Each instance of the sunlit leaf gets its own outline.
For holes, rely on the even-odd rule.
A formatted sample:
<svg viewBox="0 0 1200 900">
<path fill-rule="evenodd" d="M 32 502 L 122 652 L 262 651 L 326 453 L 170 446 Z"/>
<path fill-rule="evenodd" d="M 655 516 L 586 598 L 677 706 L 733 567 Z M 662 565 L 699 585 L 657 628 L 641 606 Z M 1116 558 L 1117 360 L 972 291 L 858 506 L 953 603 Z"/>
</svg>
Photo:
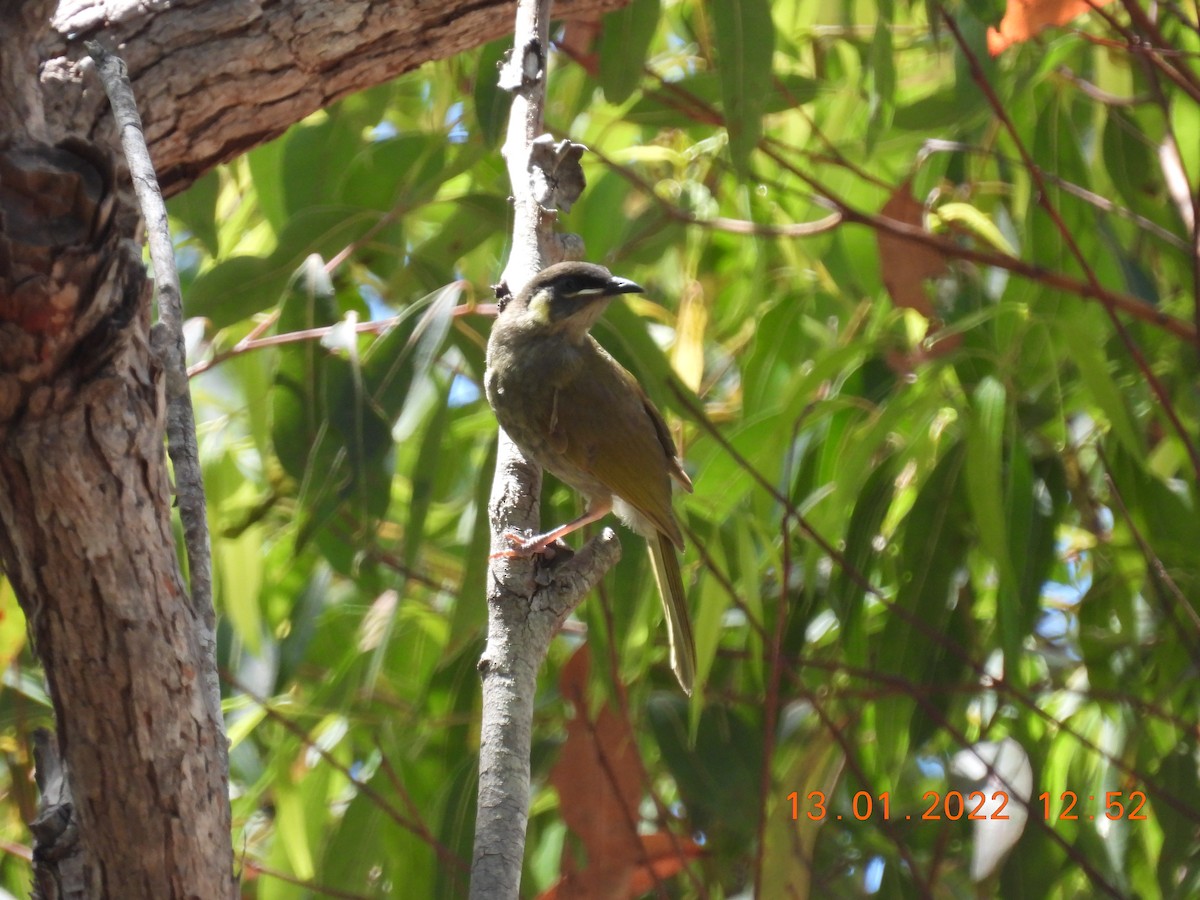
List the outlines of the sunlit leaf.
<svg viewBox="0 0 1200 900">
<path fill-rule="evenodd" d="M 765 98 L 770 90 L 774 39 L 774 29 L 767 0 L 730 0 L 712 5 L 709 10 L 713 17 L 715 43 L 720 65 L 722 107 L 729 136 L 731 154 L 736 168 L 745 175 L 751 155 L 762 133 L 762 119 L 765 109 Z"/>
<path fill-rule="evenodd" d="M 608 102 L 622 104 L 633 92 L 641 81 L 643 61 L 658 24 L 660 0 L 635 0 L 627 5 L 607 15 L 602 22 L 602 31 L 599 49 L 599 79 Z"/>
</svg>

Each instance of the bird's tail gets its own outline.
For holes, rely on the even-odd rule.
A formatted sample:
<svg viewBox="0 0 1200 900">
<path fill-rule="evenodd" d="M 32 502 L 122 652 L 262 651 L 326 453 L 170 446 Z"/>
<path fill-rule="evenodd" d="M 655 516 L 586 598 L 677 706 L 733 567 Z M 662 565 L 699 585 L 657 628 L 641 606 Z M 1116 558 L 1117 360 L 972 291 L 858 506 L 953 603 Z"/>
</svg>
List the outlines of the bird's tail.
<svg viewBox="0 0 1200 900">
<path fill-rule="evenodd" d="M 659 532 L 648 542 L 652 566 L 662 602 L 668 629 L 671 665 L 677 678 L 685 693 L 691 695 L 695 678 L 695 648 L 681 571 L 675 547 L 667 535 Z"/>
</svg>

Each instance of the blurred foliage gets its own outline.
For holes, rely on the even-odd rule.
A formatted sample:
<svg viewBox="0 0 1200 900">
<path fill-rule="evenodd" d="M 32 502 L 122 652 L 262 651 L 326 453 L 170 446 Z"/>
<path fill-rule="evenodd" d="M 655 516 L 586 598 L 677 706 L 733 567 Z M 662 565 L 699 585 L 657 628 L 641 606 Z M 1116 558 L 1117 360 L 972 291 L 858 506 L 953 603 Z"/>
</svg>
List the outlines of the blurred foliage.
<svg viewBox="0 0 1200 900">
<path fill-rule="evenodd" d="M 1200 195 L 1200 40 L 1194 7 L 1158 6 L 1153 35 L 1128 50 L 1149 25 L 1120 3 L 988 57 L 985 30 L 1004 12 L 996 2 L 864 4 L 842 0 L 637 0 L 590 30 L 555 30 L 547 127 L 587 145 L 588 190 L 560 224 L 584 237 L 589 257 L 648 287 L 610 310 L 596 337 L 640 377 L 675 429 L 697 490 L 677 499 L 704 686 L 688 704 L 675 688 L 648 566 L 628 531 L 624 558 L 557 640 L 538 700 L 525 891 L 549 890 L 579 847 L 565 829 L 561 795 L 549 784 L 571 711 L 557 674 L 586 634 L 595 700 L 631 721 L 644 771 L 641 829 L 696 839 L 687 869 L 648 889 L 660 896 L 1094 896 L 1199 896 L 1200 514 L 1197 509 L 1198 349 L 1186 336 L 1200 309 L 1193 198 Z M 437 897 L 463 894 L 471 849 L 490 488 L 496 426 L 480 392 L 490 290 L 506 259 L 509 189 L 498 149 L 508 104 L 493 82 L 501 41 L 351 97 L 200 181 L 173 204 L 188 310 L 195 317 L 191 353 L 215 557 L 234 788 L 235 844 L 248 897 Z M 988 836 L 948 806 L 955 753 L 1008 737 L 1022 747 L 1034 771 L 1028 822 L 1007 860 L 972 886 L 971 858 Z M 0 651 L 6 660 L 4 838 L 28 843 L 28 731 L 48 714 L 10 589 L 0 585 Z M 549 481 L 543 500 L 544 524 L 573 517 L 577 498 Z M 886 213 L 941 237 L 940 246 L 886 238 Z M 0 883 L 24 896 L 28 869 L 8 856 Z M 1120 294 L 1143 315 L 1109 314 L 1097 294 Z M 1124 817 L 1106 818 L 1106 793 L 1118 792 Z"/>
</svg>

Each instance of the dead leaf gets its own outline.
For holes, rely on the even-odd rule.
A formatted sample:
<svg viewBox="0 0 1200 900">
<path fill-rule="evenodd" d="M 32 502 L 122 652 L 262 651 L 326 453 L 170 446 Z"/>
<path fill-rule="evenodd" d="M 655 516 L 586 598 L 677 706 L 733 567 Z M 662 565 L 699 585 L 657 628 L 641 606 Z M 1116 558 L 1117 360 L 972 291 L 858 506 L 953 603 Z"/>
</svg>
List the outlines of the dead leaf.
<svg viewBox="0 0 1200 900">
<path fill-rule="evenodd" d="M 925 289 L 925 279 L 941 276 L 946 270 L 946 262 L 941 253 L 930 247 L 878 230 L 876 234 L 883 282 L 896 306 L 915 310 L 930 319 L 935 317 L 934 309 Z M 906 180 L 896 190 L 881 209 L 881 215 L 902 223 L 922 228 L 924 208 L 911 194 L 911 180 Z"/>
<path fill-rule="evenodd" d="M 655 884 L 678 873 L 703 850 L 692 841 L 666 832 L 648 835 L 638 834 L 639 808 L 646 776 L 631 724 L 612 703 L 604 705 L 592 718 L 585 692 L 590 659 L 586 645 L 565 665 L 560 681 L 560 691 L 572 706 L 575 715 L 567 724 L 567 738 L 561 755 L 549 777 L 558 792 L 562 818 L 584 853 L 577 855 L 571 841 L 564 849 L 561 880 L 538 900 L 629 900 L 653 889 Z M 578 856 L 587 857 L 581 866 Z"/>
<path fill-rule="evenodd" d="M 698 858 L 705 852 L 700 845 L 689 838 L 684 838 L 670 832 L 665 831 L 641 835 L 643 861 L 634 874 L 629 886 L 629 899 L 653 891 L 657 884 L 670 878 L 682 871 L 690 860 Z"/>
<path fill-rule="evenodd" d="M 1008 0 L 1005 14 L 998 29 L 989 27 L 987 35 L 987 44 L 990 55 L 995 56 L 1013 44 L 1025 42 L 1047 27 L 1063 25 L 1099 6 L 1105 5 L 1112 0 Z"/>
</svg>

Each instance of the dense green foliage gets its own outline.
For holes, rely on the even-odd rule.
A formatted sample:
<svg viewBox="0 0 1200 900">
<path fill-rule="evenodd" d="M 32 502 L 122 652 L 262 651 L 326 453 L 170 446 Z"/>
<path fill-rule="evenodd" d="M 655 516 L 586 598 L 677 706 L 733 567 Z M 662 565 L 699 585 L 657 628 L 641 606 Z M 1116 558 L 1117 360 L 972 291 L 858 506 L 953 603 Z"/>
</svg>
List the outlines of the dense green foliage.
<svg viewBox="0 0 1200 900">
<path fill-rule="evenodd" d="M 673 685 L 650 567 L 628 531 L 623 559 L 554 647 L 538 704 L 526 890 L 554 884 L 569 837 L 560 805 L 588 802 L 548 786 L 569 714 L 555 675 L 587 634 L 596 706 L 606 697 L 631 721 L 647 775 L 641 816 L 702 841 L 704 853 L 659 896 L 731 896 L 758 883 L 762 896 L 968 896 L 972 852 L 1004 840 L 983 823 L 922 818 L 934 797 L 974 788 L 951 773 L 956 752 L 1013 737 L 1033 765 L 1025 833 L 984 889 L 1006 897 L 1200 895 L 1197 667 L 1200 663 L 1198 267 L 1194 227 L 1167 185 L 1177 169 L 1194 199 L 1200 190 L 1200 45 L 1195 12 L 1164 5 L 1153 43 L 1180 53 L 1127 52 L 1136 29 L 1120 3 L 989 58 L 984 33 L 1003 10 L 986 0 L 957 5 L 745 0 L 636 0 L 593 39 L 573 28 L 552 60 L 547 126 L 587 145 L 588 190 L 560 223 L 583 237 L 589 256 L 648 289 L 613 306 L 595 333 L 641 380 L 676 429 L 696 493 L 678 497 L 703 686 L 689 704 Z M 498 147 L 508 106 L 494 85 L 500 42 L 350 98 L 201 181 L 175 203 L 188 314 L 208 320 L 194 358 L 210 362 L 194 382 L 212 527 L 235 788 L 235 841 L 250 897 L 449 897 L 463 892 L 471 845 L 494 421 L 479 392 L 490 292 L 505 260 L 509 188 Z M 4 693 L 10 797 L 27 791 L 20 738 L 45 712 L 35 676 L 12 668 Z M 548 481 L 542 512 L 547 526 L 575 515 L 576 497 Z M 905 241 L 880 214 L 925 226 L 941 245 Z M 24 636 L 5 593 L 4 654 L 17 656 Z M 272 344 L 259 338 L 348 322 L 324 338 Z M 393 328 L 352 338 L 349 324 L 400 316 Z M 26 874 L 10 857 L 4 884 L 23 891 Z M 1124 815 L 1106 818 L 1105 793 L 1120 792 Z M 809 819 L 818 789 L 827 797 L 824 819 Z M 336 262 L 327 281 L 311 253 Z M 10 814 L 9 840 L 27 841 Z"/>
</svg>

